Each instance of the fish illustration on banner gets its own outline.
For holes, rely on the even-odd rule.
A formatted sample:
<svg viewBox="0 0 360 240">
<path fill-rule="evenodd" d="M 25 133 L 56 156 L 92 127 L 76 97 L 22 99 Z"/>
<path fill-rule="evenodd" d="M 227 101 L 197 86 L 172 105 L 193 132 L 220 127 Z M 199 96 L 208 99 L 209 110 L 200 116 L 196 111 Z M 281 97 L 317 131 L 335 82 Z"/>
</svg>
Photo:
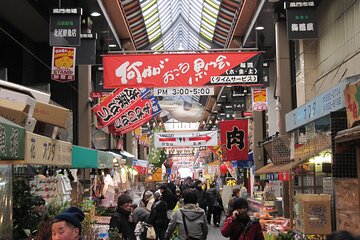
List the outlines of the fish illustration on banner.
<svg viewBox="0 0 360 240">
<path fill-rule="evenodd" d="M 151 120 L 151 118 L 155 116 L 160 113 L 161 109 L 156 98 L 152 96 L 147 99 L 143 99 L 139 100 L 130 107 L 124 111 L 120 117 L 114 121 L 114 124 L 109 126 L 109 131 L 115 133 L 120 134 L 124 134 L 133 130 L 141 126 Z"/>
<path fill-rule="evenodd" d="M 98 128 L 106 127 L 111 124 L 117 119 L 130 107 L 135 103 L 140 100 L 146 97 L 146 95 L 151 91 L 148 89 L 143 89 L 141 90 L 137 88 L 126 88 L 122 89 L 118 89 L 113 92 L 106 97 L 103 101 L 91 110 L 96 114 L 98 121 Z"/>
</svg>

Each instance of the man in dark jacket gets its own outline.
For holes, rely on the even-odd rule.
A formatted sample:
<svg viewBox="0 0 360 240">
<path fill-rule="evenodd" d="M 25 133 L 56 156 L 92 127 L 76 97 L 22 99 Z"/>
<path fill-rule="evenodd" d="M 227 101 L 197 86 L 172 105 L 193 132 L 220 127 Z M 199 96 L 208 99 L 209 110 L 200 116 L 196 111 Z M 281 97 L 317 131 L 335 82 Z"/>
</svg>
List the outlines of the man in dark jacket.
<svg viewBox="0 0 360 240">
<path fill-rule="evenodd" d="M 122 233 L 122 239 L 127 240 L 135 240 L 135 233 L 134 235 L 135 226 L 132 220 L 130 220 L 130 216 L 132 207 L 132 200 L 130 196 L 125 194 L 122 195 L 118 197 L 118 207 L 116 211 L 110 220 L 110 232 L 113 232 L 117 230 L 121 235 Z"/>
<path fill-rule="evenodd" d="M 157 239 L 163 240 L 167 227 L 168 223 L 167 212 L 167 207 L 166 203 L 162 200 L 161 201 L 161 196 L 159 192 L 155 192 L 154 195 L 155 201 L 152 206 L 149 219 L 149 224 L 150 224 L 154 227 L 156 234 Z"/>
<path fill-rule="evenodd" d="M 205 193 L 203 189 L 202 188 L 202 182 L 200 180 L 196 180 L 195 183 L 195 191 L 197 196 L 198 202 L 199 207 L 203 209 L 205 212 L 206 210 L 206 206 L 207 206 L 205 197 Z"/>
<path fill-rule="evenodd" d="M 210 225 L 211 221 L 211 217 L 213 213 L 215 200 L 217 195 L 217 191 L 213 182 L 210 186 L 210 190 L 209 188 L 206 192 L 206 198 L 207 210 L 206 214 L 207 216 L 207 220 Z M 215 219 L 213 219 L 214 223 L 215 226 L 216 224 Z"/>
<path fill-rule="evenodd" d="M 242 198 L 237 198 L 239 199 L 234 200 L 233 204 L 234 210 L 231 216 L 225 220 L 223 228 L 221 230 L 221 234 L 225 237 L 230 237 L 230 240 L 245 240 L 249 239 L 254 240 L 264 240 L 264 239 L 260 223 L 256 220 L 251 220 L 248 214 L 248 205 L 247 200 Z"/>
<path fill-rule="evenodd" d="M 162 184 L 159 189 L 160 189 L 161 196 L 163 201 L 165 201 L 167 205 L 167 210 L 173 210 L 175 207 L 177 202 L 177 198 L 176 198 L 175 194 L 172 193 L 171 190 L 168 189 L 167 184 Z"/>
</svg>

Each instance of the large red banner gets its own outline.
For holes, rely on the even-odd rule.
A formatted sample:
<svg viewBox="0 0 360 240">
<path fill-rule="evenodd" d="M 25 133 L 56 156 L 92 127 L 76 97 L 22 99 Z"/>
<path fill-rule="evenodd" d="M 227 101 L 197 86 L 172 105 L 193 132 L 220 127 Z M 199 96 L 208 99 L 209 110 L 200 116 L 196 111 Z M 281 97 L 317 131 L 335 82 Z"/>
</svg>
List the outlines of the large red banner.
<svg viewBox="0 0 360 240">
<path fill-rule="evenodd" d="M 207 85 L 262 85 L 262 58 L 260 52 L 223 52 L 221 53 L 194 53 L 164 54 L 135 54 L 107 55 L 103 57 L 104 75 L 104 88 L 110 88 L 139 87 L 172 87 L 191 86 L 195 87 Z"/>
<path fill-rule="evenodd" d="M 222 149 L 223 161 L 244 160 L 248 160 L 248 120 L 229 120 L 227 121 L 221 121 L 220 124 L 221 143 Z"/>
</svg>

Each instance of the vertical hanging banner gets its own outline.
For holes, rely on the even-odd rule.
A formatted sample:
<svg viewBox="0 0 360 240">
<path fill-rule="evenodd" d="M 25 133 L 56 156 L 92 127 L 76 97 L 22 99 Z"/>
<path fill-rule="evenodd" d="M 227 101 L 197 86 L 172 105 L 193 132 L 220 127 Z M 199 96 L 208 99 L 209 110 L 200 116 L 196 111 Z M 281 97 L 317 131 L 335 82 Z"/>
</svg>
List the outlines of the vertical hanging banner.
<svg viewBox="0 0 360 240">
<path fill-rule="evenodd" d="M 252 109 L 255 111 L 262 111 L 267 109 L 267 100 L 266 89 L 252 89 Z"/>
<path fill-rule="evenodd" d="M 229 120 L 227 121 L 221 121 L 220 124 L 221 143 L 222 149 L 223 161 L 244 160 L 248 160 L 248 120 Z"/>
<path fill-rule="evenodd" d="M 241 85 L 262 86 L 262 64 L 263 60 L 261 52 L 222 52 L 218 53 L 184 53 L 178 54 L 133 54 L 107 55 L 103 57 L 104 75 L 104 88 L 133 87 L 153 87 L 157 88 L 168 87 L 181 87 L 185 86 L 192 87 L 197 87 L 207 85 Z"/>
<path fill-rule="evenodd" d="M 126 109 L 130 107 L 139 100 L 144 97 L 149 93 L 149 89 L 140 90 L 136 88 L 127 88 L 123 89 L 118 89 L 113 92 L 106 97 L 103 101 L 91 110 L 97 115 L 98 123 L 98 127 L 101 128 L 107 126 L 111 124 L 124 113 Z"/>
<path fill-rule="evenodd" d="M 54 80 L 61 82 L 65 82 L 74 81 L 75 79 L 75 65 L 76 49 L 71 47 L 53 47 L 52 60 L 51 79 Z"/>
<path fill-rule="evenodd" d="M 61 8 L 59 9 L 52 9 L 52 15 L 50 15 L 50 27 L 49 46 L 80 46 L 81 22 L 82 8 L 74 8 L 68 9 Z"/>
<path fill-rule="evenodd" d="M 125 110 L 114 122 L 114 124 L 109 126 L 109 131 L 115 133 L 120 134 L 124 134 L 128 132 L 132 131 L 146 123 L 151 120 L 151 118 L 159 114 L 161 110 L 156 98 L 151 96 L 149 99 L 139 100 L 130 107 Z"/>
</svg>

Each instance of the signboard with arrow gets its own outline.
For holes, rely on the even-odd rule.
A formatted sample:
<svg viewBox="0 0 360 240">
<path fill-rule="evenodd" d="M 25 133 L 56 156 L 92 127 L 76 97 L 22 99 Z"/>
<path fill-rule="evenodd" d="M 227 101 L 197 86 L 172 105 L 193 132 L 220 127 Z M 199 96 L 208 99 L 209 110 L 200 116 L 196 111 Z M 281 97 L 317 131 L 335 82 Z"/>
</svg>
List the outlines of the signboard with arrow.
<svg viewBox="0 0 360 240">
<path fill-rule="evenodd" d="M 217 131 L 202 131 L 198 132 L 170 132 L 154 133 L 155 147 L 159 148 L 172 147 L 195 147 L 210 146 L 214 146 L 218 145 L 218 140 Z"/>
</svg>

